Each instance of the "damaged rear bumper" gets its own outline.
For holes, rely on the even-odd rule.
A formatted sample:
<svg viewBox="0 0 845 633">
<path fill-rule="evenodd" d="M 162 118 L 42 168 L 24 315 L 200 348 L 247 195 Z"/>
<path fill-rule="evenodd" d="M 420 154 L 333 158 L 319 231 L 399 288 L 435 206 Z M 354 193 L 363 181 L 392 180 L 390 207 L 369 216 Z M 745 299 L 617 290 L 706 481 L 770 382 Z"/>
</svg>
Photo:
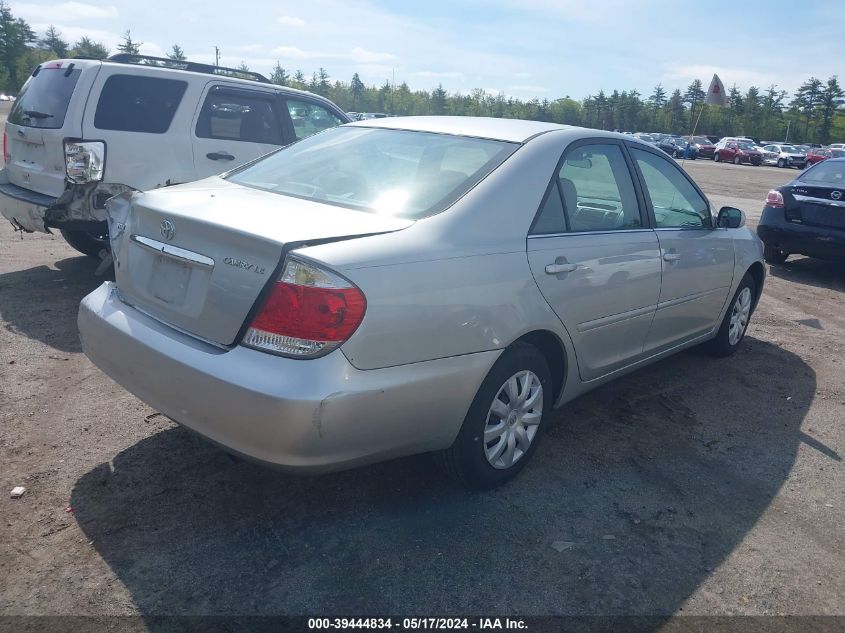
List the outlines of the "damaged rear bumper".
<svg viewBox="0 0 845 633">
<path fill-rule="evenodd" d="M 446 448 L 453 442 L 479 385 L 501 351 L 497 350 L 375 370 L 360 370 L 351 365 L 340 349 L 314 360 L 284 358 L 240 346 L 229 349 L 217 348 L 177 331 L 122 302 L 116 286 L 108 281 L 82 300 L 77 320 L 85 354 L 106 374 L 161 413 L 235 453 L 288 470 L 311 472 L 331 471 L 405 455 Z"/>
<path fill-rule="evenodd" d="M 57 204 L 57 198 L 35 192 L 10 183 L 5 169 L 1 169 L 0 174 L 0 213 L 18 229 L 30 232 L 36 231 L 47 232 L 45 221 L 47 210 Z"/>
</svg>

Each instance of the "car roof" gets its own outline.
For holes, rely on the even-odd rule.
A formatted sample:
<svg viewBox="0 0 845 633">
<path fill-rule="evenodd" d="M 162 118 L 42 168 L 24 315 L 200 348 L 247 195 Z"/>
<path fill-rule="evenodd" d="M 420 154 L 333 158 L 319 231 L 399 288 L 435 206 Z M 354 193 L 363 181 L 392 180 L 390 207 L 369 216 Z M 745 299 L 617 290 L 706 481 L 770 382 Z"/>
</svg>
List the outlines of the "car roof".
<svg viewBox="0 0 845 633">
<path fill-rule="evenodd" d="M 348 126 L 381 128 L 449 134 L 523 143 L 540 134 L 557 130 L 575 130 L 582 129 L 592 135 L 631 139 L 630 135 L 602 131 L 537 121 L 481 117 L 439 116 L 413 116 L 409 117 L 394 117 L 353 122 Z"/>
</svg>

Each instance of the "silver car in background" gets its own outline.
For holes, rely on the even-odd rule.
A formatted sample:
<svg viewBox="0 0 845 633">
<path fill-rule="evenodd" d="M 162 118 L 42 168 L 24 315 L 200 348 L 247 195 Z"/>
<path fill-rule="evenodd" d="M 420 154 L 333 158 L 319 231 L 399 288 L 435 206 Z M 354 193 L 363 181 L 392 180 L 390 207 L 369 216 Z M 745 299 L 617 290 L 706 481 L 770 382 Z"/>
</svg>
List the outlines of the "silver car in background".
<svg viewBox="0 0 845 633">
<path fill-rule="evenodd" d="M 775 165 L 780 168 L 791 167 L 795 167 L 802 169 L 806 166 L 807 162 L 806 152 L 801 150 L 794 146 L 785 144 L 770 144 L 765 146 L 760 150 L 762 155 L 762 164 Z"/>
<path fill-rule="evenodd" d="M 763 286 L 762 246 L 739 210 L 726 207 L 714 215 L 705 196 L 682 169 L 658 149 L 631 136 L 530 121 L 449 117 L 365 120 L 320 133 L 220 177 L 110 200 L 109 213 L 116 282 L 105 283 L 82 301 L 78 322 L 85 353 L 108 375 L 157 410 L 233 452 L 291 470 L 321 472 L 430 450 L 448 473 L 475 487 L 494 487 L 513 477 L 534 453 L 552 409 L 613 378 L 685 348 L 705 342 L 716 355 L 728 356 L 739 346 Z"/>
</svg>

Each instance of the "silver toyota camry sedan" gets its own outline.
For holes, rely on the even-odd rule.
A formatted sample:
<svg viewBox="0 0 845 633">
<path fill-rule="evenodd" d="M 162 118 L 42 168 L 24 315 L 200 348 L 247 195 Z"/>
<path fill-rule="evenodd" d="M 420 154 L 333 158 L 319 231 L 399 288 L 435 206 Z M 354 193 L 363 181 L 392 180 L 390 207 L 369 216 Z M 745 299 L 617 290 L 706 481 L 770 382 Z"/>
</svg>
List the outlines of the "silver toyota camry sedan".
<svg viewBox="0 0 845 633">
<path fill-rule="evenodd" d="M 609 380 L 692 345 L 705 344 L 715 355 L 728 356 L 740 345 L 763 286 L 762 246 L 738 209 L 726 207 L 716 213 L 691 178 L 660 150 L 631 136 L 537 122 L 478 118 L 417 117 L 368 120 L 325 131 L 223 175 L 189 184 L 111 199 L 108 210 L 116 282 L 103 284 L 82 301 L 78 322 L 85 353 L 113 379 L 163 414 L 235 453 L 290 470 L 318 473 L 421 452 L 433 452 L 442 469 L 471 486 L 492 487 L 507 481 L 524 467 L 538 446 L 552 409 Z"/>
</svg>

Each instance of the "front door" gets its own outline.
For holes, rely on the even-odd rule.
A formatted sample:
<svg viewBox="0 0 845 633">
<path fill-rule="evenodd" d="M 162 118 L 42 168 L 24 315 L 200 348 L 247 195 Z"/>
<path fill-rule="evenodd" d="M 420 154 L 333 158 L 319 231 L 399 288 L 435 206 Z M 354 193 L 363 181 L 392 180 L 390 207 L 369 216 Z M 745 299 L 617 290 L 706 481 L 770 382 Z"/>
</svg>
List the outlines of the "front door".
<svg viewBox="0 0 845 633">
<path fill-rule="evenodd" d="M 558 171 L 555 175 L 528 238 L 528 257 L 533 276 L 546 300 L 566 327 L 573 341 L 580 375 L 583 380 L 592 380 L 639 359 L 642 355 L 645 338 L 655 312 L 660 289 L 660 252 L 655 232 L 648 227 L 641 209 L 622 144 L 604 139 L 568 148 Z"/>
<path fill-rule="evenodd" d="M 224 172 L 272 151 L 286 143 L 283 131 L 283 105 L 272 90 L 235 87 L 223 84 L 211 84 L 207 91 L 194 123 L 194 163 L 198 179 Z"/>
<path fill-rule="evenodd" d="M 658 307 L 645 344 L 645 352 L 658 352 L 695 338 L 712 330 L 716 324 L 726 300 L 732 281 L 734 266 L 734 253 L 732 237 L 727 229 L 715 228 L 707 200 L 684 173 L 675 164 L 654 152 L 631 146 L 631 152 L 638 169 L 646 198 L 649 204 L 661 252 L 662 282 Z"/>
</svg>

